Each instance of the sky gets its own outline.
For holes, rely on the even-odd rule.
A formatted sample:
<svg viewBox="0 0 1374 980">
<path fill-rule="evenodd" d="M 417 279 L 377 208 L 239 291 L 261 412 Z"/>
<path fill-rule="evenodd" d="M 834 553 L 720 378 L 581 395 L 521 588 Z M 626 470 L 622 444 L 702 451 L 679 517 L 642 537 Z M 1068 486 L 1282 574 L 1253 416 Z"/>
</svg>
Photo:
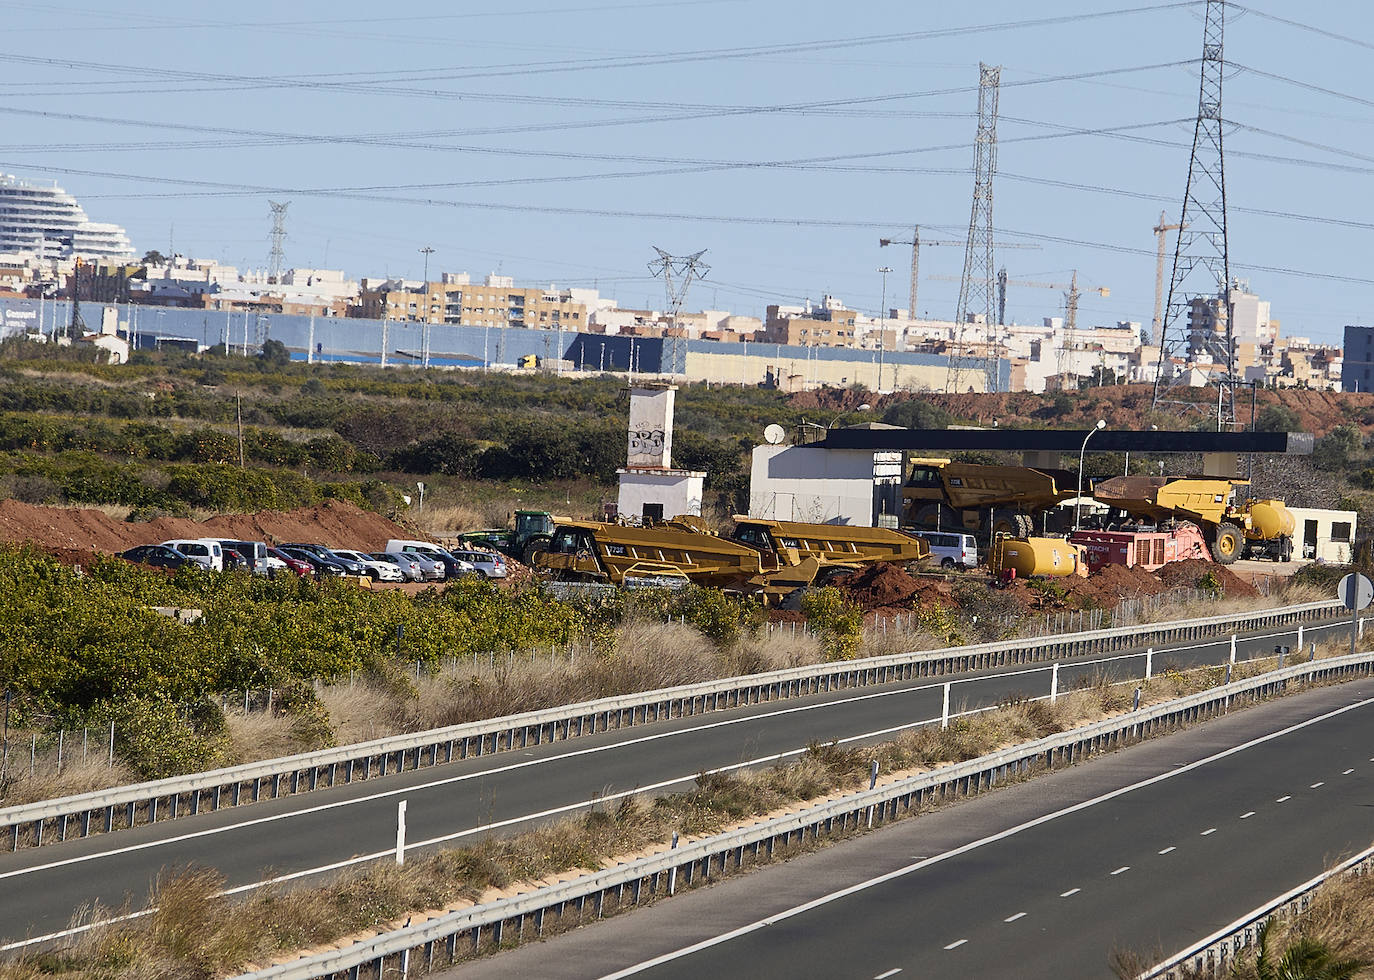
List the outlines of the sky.
<svg viewBox="0 0 1374 980">
<path fill-rule="evenodd" d="M 649 272 L 655 246 L 677 256 L 703 251 L 710 268 L 684 305 L 761 316 L 766 305 L 834 297 L 866 313 L 907 305 L 909 248 L 879 248 L 879 237 L 963 242 L 970 224 L 979 62 L 1002 66 L 993 226 L 999 264 L 1017 281 L 1110 288 L 1083 295 L 1079 322 L 1152 321 L 1157 220 L 1181 210 L 1198 101 L 1203 2 L 985 0 L 979 5 L 880 0 L 844 5 L 816 0 L 508 0 L 504 3 L 415 0 L 392 8 L 349 0 L 202 4 L 156 0 L 116 7 L 0 1 L 6 44 L 0 55 L 0 172 L 57 182 L 80 200 L 92 220 L 123 224 L 140 253 L 153 248 L 258 269 L 269 261 L 272 200 L 287 201 L 286 267 L 342 268 L 351 276 L 420 276 L 452 272 L 511 275 L 521 285 L 593 286 L 628 307 L 664 308 L 664 283 Z M 1374 170 L 1374 98 L 1362 98 L 1374 33 L 1355 0 L 1307 3 L 1227 3 L 1224 114 L 1231 271 L 1271 305 L 1285 335 L 1339 343 L 1343 324 L 1374 322 L 1369 179 Z M 963 247 L 930 245 L 922 250 L 918 312 L 947 320 L 957 306 Z M 1063 311 L 1059 288 L 1010 286 L 1007 319 L 1029 324 Z"/>
</svg>

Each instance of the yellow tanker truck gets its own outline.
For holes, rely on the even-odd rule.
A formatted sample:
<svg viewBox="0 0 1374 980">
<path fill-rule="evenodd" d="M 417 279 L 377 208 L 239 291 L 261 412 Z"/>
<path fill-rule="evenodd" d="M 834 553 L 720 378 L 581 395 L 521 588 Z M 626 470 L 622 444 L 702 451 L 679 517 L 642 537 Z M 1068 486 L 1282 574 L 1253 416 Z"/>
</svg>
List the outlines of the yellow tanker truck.
<svg viewBox="0 0 1374 980">
<path fill-rule="evenodd" d="M 1284 562 L 1291 561 L 1295 519 L 1282 500 L 1248 500 L 1238 505 L 1235 500 L 1237 488 L 1249 485 L 1248 481 L 1206 477 L 1121 476 L 1096 483 L 1093 488 L 1093 499 L 1136 517 L 1161 522 L 1191 519 L 1203 528 L 1215 560 L 1222 564 L 1229 564 L 1242 557 L 1265 557 Z"/>
</svg>

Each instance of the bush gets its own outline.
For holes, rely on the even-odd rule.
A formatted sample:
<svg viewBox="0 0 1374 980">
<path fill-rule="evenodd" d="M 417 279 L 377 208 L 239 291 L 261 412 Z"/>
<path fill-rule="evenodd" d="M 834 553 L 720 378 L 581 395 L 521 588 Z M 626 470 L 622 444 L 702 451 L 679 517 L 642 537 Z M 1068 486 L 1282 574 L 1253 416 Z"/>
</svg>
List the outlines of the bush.
<svg viewBox="0 0 1374 980">
<path fill-rule="evenodd" d="M 848 601 L 842 592 L 831 587 L 806 592 L 801 599 L 801 606 L 809 624 L 820 634 L 822 646 L 829 660 L 852 659 L 857 656 L 863 630 L 863 611 Z"/>
</svg>

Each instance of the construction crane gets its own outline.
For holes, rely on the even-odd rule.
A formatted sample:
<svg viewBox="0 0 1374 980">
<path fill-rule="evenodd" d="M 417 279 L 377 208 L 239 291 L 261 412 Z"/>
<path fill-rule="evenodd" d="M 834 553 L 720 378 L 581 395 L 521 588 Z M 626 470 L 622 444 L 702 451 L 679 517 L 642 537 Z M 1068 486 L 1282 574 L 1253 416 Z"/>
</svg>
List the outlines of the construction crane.
<svg viewBox="0 0 1374 980">
<path fill-rule="evenodd" d="M 950 246 L 965 247 L 966 242 L 962 240 L 921 240 L 918 224 L 913 229 L 913 237 L 910 241 L 880 238 L 879 242 L 880 248 L 892 245 L 911 245 L 911 258 L 908 315 L 910 319 L 917 319 L 917 304 L 919 264 L 919 254 L 921 246 Z"/>
<path fill-rule="evenodd" d="M 1161 343 L 1163 318 L 1163 294 L 1167 236 L 1168 232 L 1183 229 L 1183 224 L 1167 224 L 1167 214 L 1162 210 L 1159 221 L 1153 230 L 1157 238 L 1157 259 L 1154 313 L 1152 324 L 1151 340 L 1157 343 Z"/>
<path fill-rule="evenodd" d="M 1008 286 L 1057 289 L 1065 290 L 1065 330 L 1070 331 L 1075 330 L 1078 305 L 1082 293 L 1077 283 L 1077 274 L 1075 269 L 1068 284 L 1013 280 L 1008 280 L 1006 269 L 1002 268 L 998 273 L 998 324 L 1005 324 L 1006 291 Z M 1110 296 L 1110 287 L 1100 286 L 1087 286 L 1082 288 L 1098 293 L 1102 297 Z"/>
<path fill-rule="evenodd" d="M 956 246 L 962 248 L 966 246 L 965 240 L 939 240 L 921 239 L 918 225 L 913 227 L 913 236 L 911 240 L 903 240 L 880 238 L 879 242 L 880 248 L 892 245 L 908 245 L 912 246 L 910 278 L 908 316 L 913 320 L 918 318 L 917 306 L 919 261 L 919 252 L 922 247 L 931 246 Z M 1003 244 L 998 248 L 1021 248 L 1038 249 L 1042 246 L 1030 244 Z M 928 278 L 945 279 L 952 281 L 962 281 L 960 277 L 951 277 L 937 276 Z"/>
</svg>

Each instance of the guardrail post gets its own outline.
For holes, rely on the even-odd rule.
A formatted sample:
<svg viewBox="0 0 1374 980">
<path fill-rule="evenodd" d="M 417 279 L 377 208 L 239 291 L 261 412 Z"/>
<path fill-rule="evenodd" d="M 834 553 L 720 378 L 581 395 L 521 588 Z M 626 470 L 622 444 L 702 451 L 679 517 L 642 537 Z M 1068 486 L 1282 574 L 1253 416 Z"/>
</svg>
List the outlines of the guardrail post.
<svg viewBox="0 0 1374 980">
<path fill-rule="evenodd" d="M 1148 681 L 1152 678 L 1152 670 L 1153 648 L 1147 648 L 1144 679 Z"/>
<path fill-rule="evenodd" d="M 670 898 L 675 892 L 677 873 L 677 867 L 673 866 L 669 871 L 667 887 L 667 894 Z M 679 842 L 679 833 L 675 830 L 672 835 L 670 849 L 677 849 Z"/>
<path fill-rule="evenodd" d="M 1230 638 L 1230 648 L 1229 663 L 1233 665 L 1236 663 L 1237 655 L 1237 638 L 1236 634 L 1232 634 Z M 1301 626 L 1299 629 L 1299 645 L 1301 642 Z"/>
<path fill-rule="evenodd" d="M 404 858 L 406 831 L 406 818 L 407 800 L 398 800 L 396 836 L 395 861 L 399 867 L 404 864 Z"/>
<path fill-rule="evenodd" d="M 1059 674 L 1060 664 L 1056 662 L 1052 666 L 1052 672 L 1050 694 L 1050 703 L 1055 704 L 1057 700 L 1059 680 Z"/>
<path fill-rule="evenodd" d="M 943 701 L 941 725 L 942 729 L 947 729 L 949 725 L 951 682 L 946 682 L 943 687 Z"/>
<path fill-rule="evenodd" d="M 1296 647 L 1300 650 L 1302 649 L 1304 641 L 1304 626 L 1300 623 L 1297 628 Z"/>
<path fill-rule="evenodd" d="M 1313 641 L 1310 645 L 1310 650 L 1309 661 L 1314 661 L 1316 657 L 1317 648 L 1317 644 Z"/>
<path fill-rule="evenodd" d="M 1140 706 L 1140 701 L 1142 692 L 1142 688 L 1138 686 L 1134 691 L 1133 704 L 1132 711 L 1138 711 Z"/>
<path fill-rule="evenodd" d="M 869 791 L 873 790 L 876 786 L 876 782 L 879 769 L 879 763 L 876 758 L 871 762 Z M 868 806 L 867 821 L 867 825 L 868 829 L 872 829 L 874 816 L 874 805 Z"/>
</svg>

